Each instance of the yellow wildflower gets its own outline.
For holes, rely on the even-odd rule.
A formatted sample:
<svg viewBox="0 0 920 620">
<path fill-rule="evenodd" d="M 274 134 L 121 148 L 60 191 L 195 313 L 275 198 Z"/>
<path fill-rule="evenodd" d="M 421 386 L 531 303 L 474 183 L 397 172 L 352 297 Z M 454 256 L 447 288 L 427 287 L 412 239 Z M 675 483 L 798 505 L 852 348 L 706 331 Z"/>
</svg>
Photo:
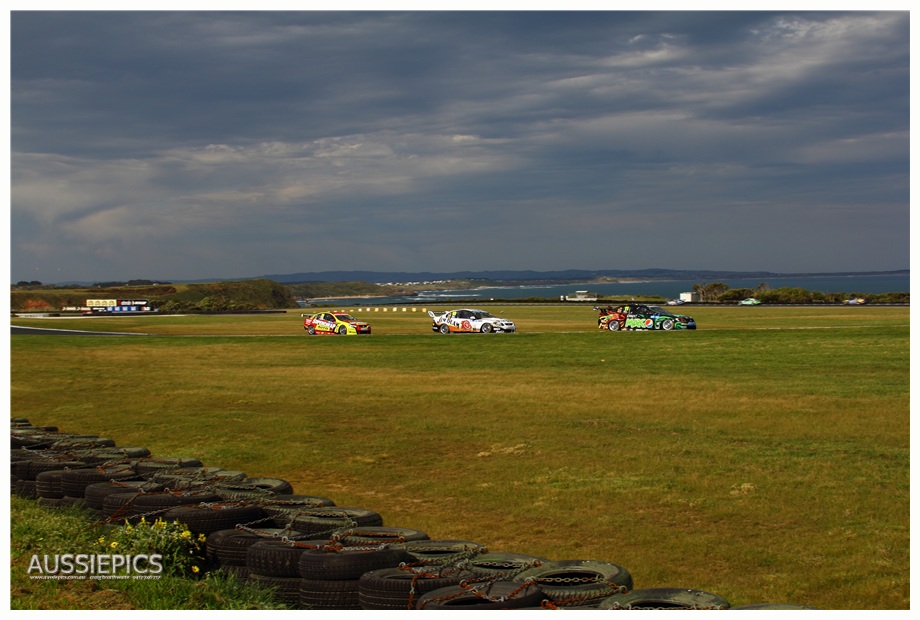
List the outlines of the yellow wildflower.
<svg viewBox="0 0 920 620">
<path fill-rule="evenodd" d="M 115 541 L 113 541 L 110 545 L 109 544 L 110 548 L 114 550 L 115 549 L 118 547 L 118 543 Z"/>
<path fill-rule="evenodd" d="M 198 572 L 199 574 L 200 570 L 198 566 L 192 566 L 192 572 L 197 574 Z"/>
</svg>

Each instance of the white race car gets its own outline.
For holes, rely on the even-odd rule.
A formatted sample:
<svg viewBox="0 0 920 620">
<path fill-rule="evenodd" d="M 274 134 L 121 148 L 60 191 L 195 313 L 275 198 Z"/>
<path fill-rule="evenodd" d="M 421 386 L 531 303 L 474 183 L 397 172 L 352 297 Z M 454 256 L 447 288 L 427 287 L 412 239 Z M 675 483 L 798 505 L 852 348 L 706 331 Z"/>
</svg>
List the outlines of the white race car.
<svg viewBox="0 0 920 620">
<path fill-rule="evenodd" d="M 458 333 L 472 333 L 515 332 L 515 326 L 512 321 L 494 316 L 487 311 L 474 309 L 459 309 L 438 313 L 427 311 L 433 320 L 432 330 L 443 334 Z"/>
</svg>

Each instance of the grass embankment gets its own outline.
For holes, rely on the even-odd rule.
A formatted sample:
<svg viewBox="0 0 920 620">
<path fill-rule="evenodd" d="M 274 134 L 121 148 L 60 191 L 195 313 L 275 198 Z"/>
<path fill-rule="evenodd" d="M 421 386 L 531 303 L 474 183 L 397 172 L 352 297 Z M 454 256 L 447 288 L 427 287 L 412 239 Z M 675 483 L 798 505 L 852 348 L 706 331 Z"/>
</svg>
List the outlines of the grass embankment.
<svg viewBox="0 0 920 620">
<path fill-rule="evenodd" d="M 637 587 L 694 587 L 724 596 L 735 606 L 765 602 L 787 602 L 829 609 L 909 609 L 909 335 L 908 308 L 682 308 L 697 319 L 701 329 L 687 333 L 596 333 L 594 312 L 582 307 L 516 307 L 502 313 L 518 322 L 519 334 L 445 337 L 432 333 L 421 310 L 370 313 L 374 336 L 313 338 L 303 335 L 299 314 L 257 317 L 132 317 L 84 320 L 79 327 L 165 334 L 156 338 L 12 336 L 12 415 L 73 431 L 111 437 L 123 446 L 146 446 L 157 456 L 194 456 L 211 465 L 290 480 L 297 491 L 380 512 L 386 525 L 424 529 L 434 538 L 474 539 L 495 551 L 529 553 L 555 559 L 592 559 L 618 563 L 632 572 Z M 71 323 L 62 319 L 36 323 L 56 327 Z"/>
</svg>

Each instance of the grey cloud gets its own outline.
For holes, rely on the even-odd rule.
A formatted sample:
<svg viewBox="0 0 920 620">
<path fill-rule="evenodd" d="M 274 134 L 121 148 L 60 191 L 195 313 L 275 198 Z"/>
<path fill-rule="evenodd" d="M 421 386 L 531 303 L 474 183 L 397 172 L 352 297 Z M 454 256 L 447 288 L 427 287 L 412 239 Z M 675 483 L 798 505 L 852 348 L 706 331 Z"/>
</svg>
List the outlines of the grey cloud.
<svg viewBox="0 0 920 620">
<path fill-rule="evenodd" d="M 617 243 L 638 269 L 680 263 L 699 268 L 797 270 L 895 269 L 904 267 L 909 250 L 909 20 L 906 12 L 488 12 L 50 12 L 14 12 L 11 21 L 12 260 L 14 273 L 67 263 L 71 278 L 234 276 L 310 268 L 426 269 L 445 252 L 464 252 L 463 269 L 589 267 L 609 259 L 608 247 Z M 868 260 L 838 249 L 862 234 L 880 246 Z M 134 248 L 137 255 L 115 263 L 100 248 Z M 769 247 L 780 238 L 803 250 L 780 258 Z M 325 264 L 334 248 L 349 248 L 333 267 Z M 738 243 L 754 229 L 764 241 Z M 171 273 L 136 273 L 153 265 Z"/>
</svg>

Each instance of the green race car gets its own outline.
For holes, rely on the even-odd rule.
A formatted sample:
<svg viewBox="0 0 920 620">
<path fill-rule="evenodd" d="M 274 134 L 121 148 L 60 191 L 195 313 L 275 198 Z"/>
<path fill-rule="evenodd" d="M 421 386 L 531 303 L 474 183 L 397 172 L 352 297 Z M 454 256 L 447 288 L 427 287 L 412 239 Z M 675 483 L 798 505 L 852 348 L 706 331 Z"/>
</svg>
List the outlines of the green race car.
<svg viewBox="0 0 920 620">
<path fill-rule="evenodd" d="M 665 331 L 678 330 L 696 330 L 696 323 L 693 318 L 685 315 L 678 315 L 658 306 L 650 306 L 642 304 L 631 304 L 623 307 L 625 319 L 622 323 L 622 329 L 629 330 L 661 330 Z"/>
</svg>

